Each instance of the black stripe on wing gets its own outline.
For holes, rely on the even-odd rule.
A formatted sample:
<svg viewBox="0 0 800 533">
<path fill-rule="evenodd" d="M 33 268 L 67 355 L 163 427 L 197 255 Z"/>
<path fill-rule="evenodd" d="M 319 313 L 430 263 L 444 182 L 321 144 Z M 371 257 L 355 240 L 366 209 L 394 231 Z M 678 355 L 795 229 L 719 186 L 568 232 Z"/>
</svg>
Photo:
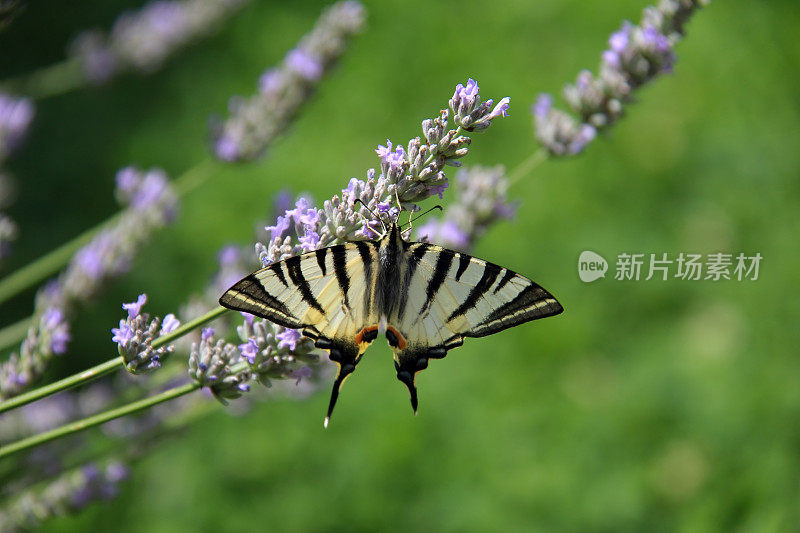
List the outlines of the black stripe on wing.
<svg viewBox="0 0 800 533">
<path fill-rule="evenodd" d="M 472 289 L 463 303 L 456 309 L 455 309 L 447 319 L 447 323 L 451 321 L 455 318 L 463 315 L 476 306 L 477 302 L 489 289 L 494 283 L 502 268 L 495 264 L 487 262 L 485 262 L 483 274 L 478 282 Z"/>
<path fill-rule="evenodd" d="M 300 292 L 302 299 L 312 308 L 323 314 L 326 312 L 314 296 L 309 285 L 302 272 L 301 263 L 301 256 L 295 256 L 285 260 L 290 279 Z"/>
<path fill-rule="evenodd" d="M 251 274 L 238 282 L 222 295 L 219 301 L 220 305 L 229 309 L 246 312 L 259 317 L 265 318 L 282 326 L 290 328 L 298 328 L 303 326 L 300 322 L 282 302 L 267 292 L 255 274 Z"/>
<path fill-rule="evenodd" d="M 529 284 L 519 292 L 514 298 L 488 315 L 482 322 L 464 335 L 474 337 L 480 337 L 492 334 L 528 321 L 557 315 L 563 312 L 563 307 L 548 291 L 531 281 L 524 278 Z"/>
<path fill-rule="evenodd" d="M 439 253 L 434 270 L 433 276 L 430 279 L 426 288 L 426 300 L 420 312 L 420 315 L 424 314 L 429 308 L 435 296 L 447 278 L 449 272 L 454 258 L 456 254 L 452 251 L 443 248 Z"/>
<path fill-rule="evenodd" d="M 421 260 L 425 255 L 427 251 L 432 247 L 423 243 L 416 243 L 414 248 L 411 252 L 408 259 L 403 284 L 400 291 L 400 299 L 398 305 L 398 320 L 402 321 L 406 309 L 410 287 L 412 282 L 412 279 Z"/>
<path fill-rule="evenodd" d="M 374 248 L 374 244 L 366 241 L 356 241 L 355 244 L 363 264 L 364 272 L 364 279 L 367 287 L 372 287 L 373 257 L 371 253 L 371 249 Z M 373 291 L 367 290 L 368 294 L 364 294 L 364 315 L 368 316 L 372 307 Z"/>
<path fill-rule="evenodd" d="M 333 259 L 334 272 L 341 291 L 343 296 L 343 301 L 346 308 L 350 308 L 348 297 L 348 293 L 350 286 L 350 279 L 346 267 L 346 249 L 344 245 L 337 245 L 330 248 Z"/>
</svg>

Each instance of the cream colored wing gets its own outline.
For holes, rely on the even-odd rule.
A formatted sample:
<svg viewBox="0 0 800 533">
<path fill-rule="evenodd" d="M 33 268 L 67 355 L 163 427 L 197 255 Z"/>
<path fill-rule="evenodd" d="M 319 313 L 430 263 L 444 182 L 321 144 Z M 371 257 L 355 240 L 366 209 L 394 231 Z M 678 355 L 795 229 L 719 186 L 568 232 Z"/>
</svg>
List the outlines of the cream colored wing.
<svg viewBox="0 0 800 533">
<path fill-rule="evenodd" d="M 503 267 L 471 256 L 424 243 L 413 243 L 408 250 L 408 265 L 399 306 L 388 321 L 387 336 L 395 353 L 395 364 L 399 379 L 407 385 L 411 394 L 412 405 L 416 411 L 416 374 L 427 367 L 429 358 L 443 358 L 448 350 L 461 345 L 464 337 L 478 337 L 485 336 L 528 321 L 561 313 L 563 308 L 550 293 L 531 280 Z"/>
<path fill-rule="evenodd" d="M 378 267 L 376 242 L 360 241 L 325 248 L 277 262 L 246 277 L 229 289 L 220 299 L 220 304 L 228 308 L 249 313 L 269 320 L 285 327 L 303 330 L 304 335 L 314 340 L 316 346 L 330 352 L 330 359 L 339 365 L 326 423 L 335 404 L 340 387 L 347 375 L 353 372 L 367 346 L 377 337 L 378 317 L 374 303 L 374 287 Z"/>
</svg>

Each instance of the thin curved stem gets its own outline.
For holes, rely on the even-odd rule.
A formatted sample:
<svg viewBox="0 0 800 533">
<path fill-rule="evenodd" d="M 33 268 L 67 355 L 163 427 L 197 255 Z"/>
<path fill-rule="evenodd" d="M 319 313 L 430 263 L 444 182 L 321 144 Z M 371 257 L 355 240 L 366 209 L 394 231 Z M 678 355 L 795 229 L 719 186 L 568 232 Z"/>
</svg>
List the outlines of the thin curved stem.
<svg viewBox="0 0 800 533">
<path fill-rule="evenodd" d="M 53 394 L 85 384 L 117 370 L 125 365 L 122 357 L 118 356 L 93 367 L 87 370 L 73 375 L 48 385 L 43 386 L 0 402 L 0 413 L 14 409 Z M 172 332 L 156 339 L 152 344 L 154 349 L 176 340 L 194 329 L 219 317 L 230 310 L 222 307 L 218 307 L 202 316 L 184 324 Z"/>
<path fill-rule="evenodd" d="M 42 99 L 66 93 L 84 86 L 87 82 L 82 70 L 82 66 L 79 60 L 75 58 L 71 58 L 41 68 L 28 74 L 0 82 L 0 86 L 7 90 L 35 99 Z"/>
<path fill-rule="evenodd" d="M 511 186 L 515 184 L 531 172 L 542 163 L 548 159 L 548 154 L 547 150 L 543 148 L 540 148 L 534 152 L 508 174 L 509 185 Z"/>
<path fill-rule="evenodd" d="M 184 385 L 173 388 L 151 397 L 147 398 L 76 421 L 59 427 L 9 444 L 0 448 L 0 458 L 5 457 L 32 447 L 43 444 L 64 436 L 79 432 L 118 418 L 144 410 L 156 405 L 190 393 L 200 388 L 200 383 L 193 381 Z"/>
</svg>

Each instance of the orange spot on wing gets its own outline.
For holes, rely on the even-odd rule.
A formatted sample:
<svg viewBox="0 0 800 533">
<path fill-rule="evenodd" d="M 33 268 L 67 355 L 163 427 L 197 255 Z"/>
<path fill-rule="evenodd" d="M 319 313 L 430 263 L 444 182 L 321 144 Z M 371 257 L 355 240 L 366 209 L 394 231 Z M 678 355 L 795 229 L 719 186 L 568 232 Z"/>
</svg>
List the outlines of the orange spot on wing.
<svg viewBox="0 0 800 533">
<path fill-rule="evenodd" d="M 404 337 L 401 333 L 391 326 L 387 326 L 387 331 L 391 331 L 394 334 L 398 341 L 398 349 L 402 350 L 406 348 L 407 343 Z"/>
<path fill-rule="evenodd" d="M 363 328 L 356 336 L 355 339 L 355 343 L 358 345 L 365 341 L 363 341 L 363 339 L 364 335 L 369 332 L 378 330 L 378 326 L 376 324 L 375 326 L 371 326 Z"/>
</svg>

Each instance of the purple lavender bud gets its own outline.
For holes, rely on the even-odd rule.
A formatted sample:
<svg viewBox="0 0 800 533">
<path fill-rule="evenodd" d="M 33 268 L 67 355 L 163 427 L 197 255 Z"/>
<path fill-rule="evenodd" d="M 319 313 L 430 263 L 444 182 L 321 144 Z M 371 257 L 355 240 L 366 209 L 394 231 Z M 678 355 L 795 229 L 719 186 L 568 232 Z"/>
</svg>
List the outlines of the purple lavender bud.
<svg viewBox="0 0 800 533">
<path fill-rule="evenodd" d="M 123 347 L 127 347 L 129 342 L 133 337 L 134 333 L 131 327 L 123 320 L 121 319 L 119 328 L 112 328 L 111 332 L 113 333 L 112 340 L 113 342 Z"/>
<path fill-rule="evenodd" d="M 278 216 L 276 224 L 273 226 L 266 226 L 265 230 L 271 233 L 271 239 L 282 237 L 285 232 L 289 229 L 290 225 L 290 217 Z"/>
<path fill-rule="evenodd" d="M 66 321 L 63 312 L 57 308 L 48 308 L 42 316 L 40 330 L 43 337 L 49 337 L 49 348 L 52 353 L 57 354 L 63 354 L 66 350 L 67 344 L 70 340 L 69 325 Z"/>
<path fill-rule="evenodd" d="M 144 293 L 139 295 L 136 302 L 130 303 L 123 303 L 122 308 L 128 312 L 128 317 L 132 319 L 139 315 L 143 306 L 147 301 L 147 297 Z"/>
<path fill-rule="evenodd" d="M 255 340 L 251 339 L 246 343 L 238 345 L 241 354 L 251 365 L 255 364 L 255 359 L 259 352 L 258 346 L 255 341 Z"/>
<path fill-rule="evenodd" d="M 291 329 L 286 329 L 285 331 L 276 335 L 276 337 L 279 341 L 278 346 L 280 348 L 287 348 L 292 351 L 296 349 L 297 345 L 301 338 L 301 335 L 299 331 Z"/>
<path fill-rule="evenodd" d="M 140 183 L 141 179 L 139 171 L 132 167 L 125 167 L 118 171 L 115 177 L 115 183 L 118 191 L 128 199 L 132 197 Z"/>
<path fill-rule="evenodd" d="M 621 60 L 620 55 L 616 52 L 612 50 L 605 50 L 602 54 L 601 58 L 604 65 L 611 69 L 618 70 L 621 68 Z"/>
<path fill-rule="evenodd" d="M 454 94 L 450 101 L 450 107 L 456 115 L 468 115 L 473 112 L 480 102 L 479 89 L 477 82 L 473 79 L 469 78 L 466 86 L 459 83 L 456 87 Z"/>
<path fill-rule="evenodd" d="M 619 54 L 623 54 L 628 47 L 630 40 L 630 36 L 632 25 L 629 21 L 624 21 L 620 30 L 612 33 L 608 41 L 611 50 Z"/>
<path fill-rule="evenodd" d="M 26 134 L 35 112 L 33 103 L 28 98 L 19 98 L 6 94 L 0 93 L 0 162 L 7 157 L 20 146 Z"/>
<path fill-rule="evenodd" d="M 277 92 L 283 84 L 283 82 L 280 71 L 274 68 L 269 68 L 259 77 L 258 86 L 261 93 L 268 94 Z"/>
<path fill-rule="evenodd" d="M 320 61 L 312 56 L 307 51 L 300 49 L 294 49 L 287 54 L 285 61 L 287 67 L 309 81 L 315 81 L 319 80 L 323 73 L 323 69 Z"/>
<path fill-rule="evenodd" d="M 216 331 L 212 328 L 208 327 L 202 329 L 201 334 L 201 341 L 205 341 L 214 336 L 215 332 Z"/>
<path fill-rule="evenodd" d="M 174 314 L 170 313 L 165 316 L 163 320 L 160 334 L 163 335 L 170 333 L 176 330 L 180 326 L 180 322 Z"/>
<path fill-rule="evenodd" d="M 299 238 L 300 244 L 304 252 L 312 251 L 317 249 L 320 238 L 319 234 L 312 230 L 307 230 L 306 234 L 302 237 Z"/>
<path fill-rule="evenodd" d="M 508 111 L 510 104 L 510 97 L 504 97 L 495 106 L 490 114 L 489 113 L 490 120 L 500 117 L 507 117 L 508 115 L 507 111 Z"/>
<path fill-rule="evenodd" d="M 233 265 L 239 262 L 241 257 L 241 253 L 239 249 L 235 246 L 230 245 L 222 248 L 218 253 L 218 260 L 221 266 L 228 266 Z"/>
<path fill-rule="evenodd" d="M 307 379 L 311 378 L 313 374 L 312 368 L 305 366 L 301 367 L 301 368 L 293 370 L 289 373 L 289 376 L 296 379 L 295 386 L 299 385 L 304 378 Z"/>
<path fill-rule="evenodd" d="M 531 111 L 537 119 L 545 119 L 551 111 L 553 107 L 553 99 L 552 95 L 545 93 L 541 93 L 532 107 Z"/>
<path fill-rule="evenodd" d="M 220 159 L 227 162 L 232 162 L 236 161 L 241 157 L 241 153 L 239 149 L 240 143 L 233 139 L 231 133 L 225 133 L 217 138 L 214 144 L 214 154 Z"/>
</svg>

